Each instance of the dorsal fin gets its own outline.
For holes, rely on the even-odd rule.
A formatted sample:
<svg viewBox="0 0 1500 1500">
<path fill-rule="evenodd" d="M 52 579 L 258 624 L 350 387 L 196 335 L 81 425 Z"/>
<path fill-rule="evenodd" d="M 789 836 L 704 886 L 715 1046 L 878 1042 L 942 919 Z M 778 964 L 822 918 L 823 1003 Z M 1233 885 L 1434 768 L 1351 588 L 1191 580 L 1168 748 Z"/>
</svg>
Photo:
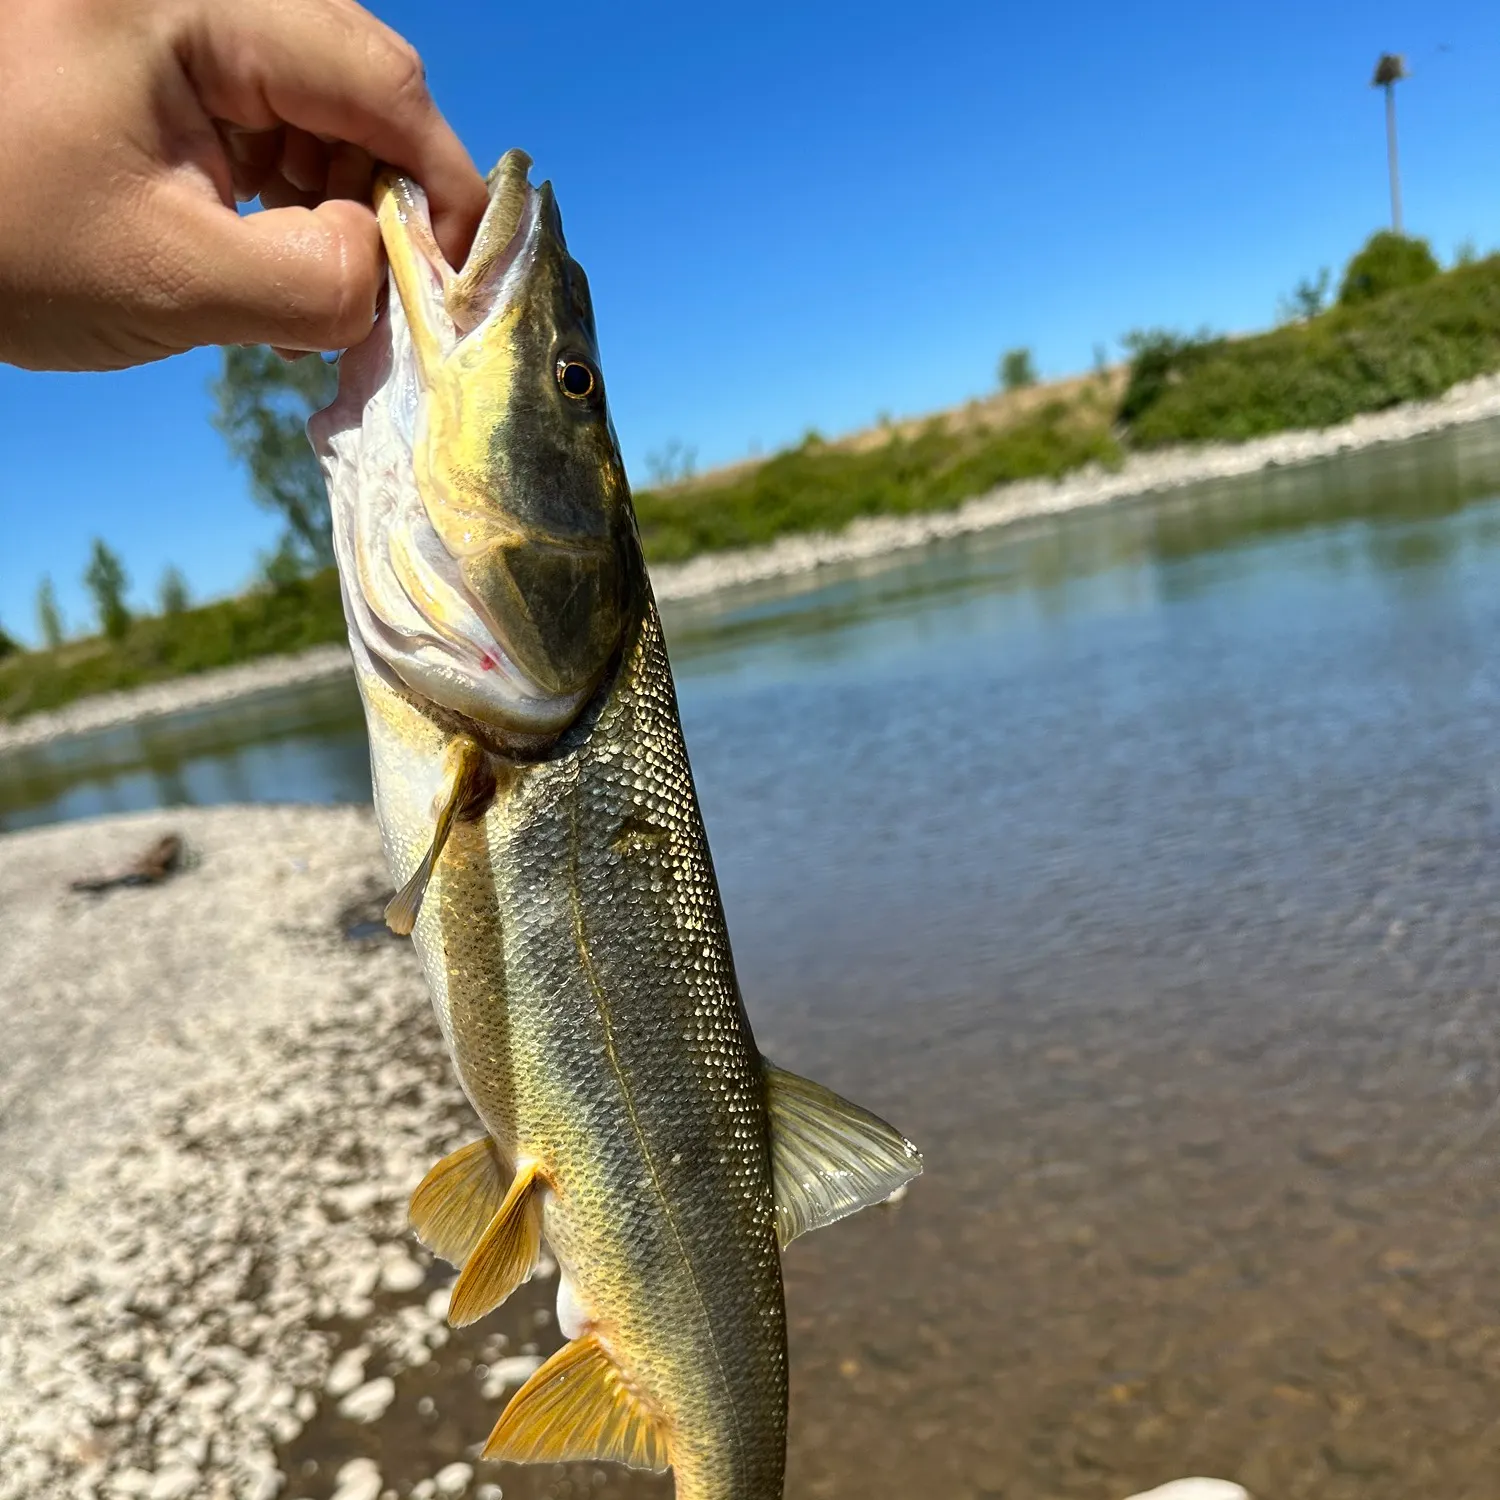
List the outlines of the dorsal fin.
<svg viewBox="0 0 1500 1500">
<path fill-rule="evenodd" d="M 513 1172 L 492 1138 L 487 1135 L 447 1155 L 430 1169 L 410 1199 L 409 1220 L 420 1241 L 437 1255 L 458 1267 L 462 1266 L 503 1204 Z"/>
<path fill-rule="evenodd" d="M 620 1371 L 595 1335 L 588 1334 L 563 1346 L 533 1374 L 507 1405 L 483 1449 L 483 1458 L 516 1462 L 613 1461 L 660 1472 L 670 1466 L 669 1444 L 659 1421 L 633 1393 Z"/>
<path fill-rule="evenodd" d="M 818 1084 L 764 1062 L 778 1235 L 783 1248 L 798 1236 L 888 1199 L 922 1171 L 922 1158 L 912 1144 L 885 1121 Z"/>
<path fill-rule="evenodd" d="M 534 1162 L 518 1169 L 502 1202 L 465 1261 L 451 1292 L 448 1320 L 453 1327 L 463 1327 L 483 1317 L 507 1299 L 511 1292 L 531 1275 L 539 1256 L 541 1235 L 540 1190 L 543 1185 Z"/>
</svg>

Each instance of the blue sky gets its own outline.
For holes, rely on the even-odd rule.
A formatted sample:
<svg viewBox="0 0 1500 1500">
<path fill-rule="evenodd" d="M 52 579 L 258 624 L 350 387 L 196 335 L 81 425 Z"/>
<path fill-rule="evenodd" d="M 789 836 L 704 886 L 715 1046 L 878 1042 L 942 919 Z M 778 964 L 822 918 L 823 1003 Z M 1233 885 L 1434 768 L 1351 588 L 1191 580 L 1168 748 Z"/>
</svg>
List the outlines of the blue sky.
<svg viewBox="0 0 1500 1500">
<path fill-rule="evenodd" d="M 1381 50 L 1404 51 L 1414 75 L 1399 93 L 1407 226 L 1447 257 L 1461 240 L 1500 248 L 1500 30 L 1483 0 L 1347 3 L 991 5 L 847 3 L 497 5 L 493 0 L 381 0 L 372 8 L 420 47 L 438 100 L 481 165 L 522 144 L 557 187 L 572 248 L 591 274 L 615 419 L 634 476 L 672 438 L 696 447 L 702 466 L 793 441 L 812 425 L 827 434 L 956 402 L 991 387 L 1000 351 L 1029 344 L 1045 374 L 1080 369 L 1134 326 L 1243 329 L 1264 325 L 1299 277 L 1342 261 L 1387 215 L 1382 108 L 1368 77 Z M 168 563 L 180 565 L 200 597 L 238 588 L 276 538 L 277 521 L 255 507 L 207 420 L 213 350 L 108 377 L 35 375 L 0 367 L 0 433 L 5 446 L 0 626 L 31 637 L 36 582 L 50 571 L 71 624 L 87 623 L 79 578 L 93 534 L 118 547 L 143 601 Z"/>
</svg>

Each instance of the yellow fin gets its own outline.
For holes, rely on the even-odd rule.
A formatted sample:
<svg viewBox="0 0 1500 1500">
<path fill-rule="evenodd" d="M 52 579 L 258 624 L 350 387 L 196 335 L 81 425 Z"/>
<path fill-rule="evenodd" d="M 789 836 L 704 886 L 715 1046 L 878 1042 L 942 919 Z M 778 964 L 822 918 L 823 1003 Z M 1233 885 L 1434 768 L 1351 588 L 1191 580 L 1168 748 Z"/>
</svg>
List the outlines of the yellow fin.
<svg viewBox="0 0 1500 1500">
<path fill-rule="evenodd" d="M 922 1158 L 913 1145 L 885 1121 L 818 1084 L 765 1062 L 766 1091 L 771 1130 L 771 1148 L 778 1236 L 783 1247 L 802 1234 L 824 1226 L 892 1196 L 922 1171 Z"/>
<path fill-rule="evenodd" d="M 486 1443 L 483 1458 L 516 1462 L 613 1461 L 660 1472 L 671 1465 L 667 1441 L 658 1421 L 629 1388 L 617 1366 L 594 1335 L 586 1335 L 563 1346 L 539 1368 L 509 1402 Z"/>
<path fill-rule="evenodd" d="M 537 1190 L 542 1186 L 534 1163 L 517 1172 L 503 1201 L 469 1255 L 452 1290 L 448 1320 L 453 1327 L 467 1326 L 499 1306 L 533 1271 L 540 1252 L 540 1204 Z"/>
<path fill-rule="evenodd" d="M 420 1241 L 439 1256 L 458 1267 L 464 1263 L 503 1204 L 512 1172 L 492 1138 L 485 1136 L 445 1156 L 426 1175 L 410 1198 L 409 1221 Z"/>
<path fill-rule="evenodd" d="M 403 937 L 411 934 L 435 866 L 447 841 L 456 818 L 470 815 L 487 804 L 495 789 L 494 774 L 484 750 L 473 740 L 461 735 L 451 743 L 446 754 L 447 793 L 438 812 L 432 841 L 413 874 L 385 909 L 384 918 L 391 931 Z"/>
</svg>

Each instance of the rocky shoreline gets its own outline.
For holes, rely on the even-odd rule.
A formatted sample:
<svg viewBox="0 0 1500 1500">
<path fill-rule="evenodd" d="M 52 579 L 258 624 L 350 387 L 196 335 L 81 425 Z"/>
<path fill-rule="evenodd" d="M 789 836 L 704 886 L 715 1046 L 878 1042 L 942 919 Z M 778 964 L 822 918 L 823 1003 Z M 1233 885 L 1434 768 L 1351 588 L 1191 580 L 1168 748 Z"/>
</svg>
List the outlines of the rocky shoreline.
<svg viewBox="0 0 1500 1500">
<path fill-rule="evenodd" d="M 1439 398 L 1363 415 L 1331 429 L 1282 433 L 1237 444 L 1214 444 L 1134 455 L 1116 472 L 1091 466 L 1054 480 L 1025 481 L 999 487 L 949 512 L 861 519 L 838 533 L 789 535 L 765 547 L 711 554 L 653 569 L 653 587 L 662 602 L 698 599 L 732 587 L 810 573 L 825 566 L 868 559 L 1014 523 L 1282 466 L 1300 465 L 1360 449 L 1401 442 L 1456 426 L 1500 417 L 1500 374 L 1458 385 Z M 0 727 L 0 754 L 144 719 L 192 709 L 263 691 L 338 676 L 349 670 L 348 651 L 332 645 L 118 693 L 105 694 Z"/>
<path fill-rule="evenodd" d="M 377 918 L 389 884 L 369 809 L 263 807 L 161 810 L 7 835 L 0 867 L 0 1029 L 0 1328 L 0 1500 L 501 1500 L 587 1494 L 602 1500 L 669 1500 L 671 1479 L 581 1463 L 558 1469 L 485 1465 L 477 1452 L 504 1400 L 559 1342 L 550 1262 L 491 1319 L 454 1331 L 444 1321 L 453 1271 L 418 1246 L 406 1227 L 405 1198 L 432 1161 L 479 1130 L 452 1076 L 412 948 L 383 934 Z M 160 884 L 82 896 L 70 881 L 124 866 L 168 830 L 182 835 L 189 857 L 183 872 Z M 1184 1479 L 1136 1500 L 1249 1500 L 1238 1484 Z"/>
</svg>

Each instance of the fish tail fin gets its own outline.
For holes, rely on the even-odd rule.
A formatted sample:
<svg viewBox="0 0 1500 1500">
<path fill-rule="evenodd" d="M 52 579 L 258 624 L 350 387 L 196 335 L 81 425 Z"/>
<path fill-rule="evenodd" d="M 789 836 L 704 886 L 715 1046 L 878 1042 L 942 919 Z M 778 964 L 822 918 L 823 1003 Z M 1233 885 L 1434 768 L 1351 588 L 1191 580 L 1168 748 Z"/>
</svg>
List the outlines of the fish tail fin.
<svg viewBox="0 0 1500 1500">
<path fill-rule="evenodd" d="M 890 1199 L 922 1171 L 922 1158 L 914 1146 L 885 1121 L 812 1081 L 763 1061 L 771 1137 L 771 1149 L 778 1236 L 783 1247 L 802 1234 L 834 1222 L 865 1207 Z"/>
<path fill-rule="evenodd" d="M 485 1459 L 518 1462 L 613 1461 L 660 1472 L 671 1465 L 669 1446 L 663 1423 L 631 1388 L 622 1371 L 595 1335 L 588 1334 L 565 1345 L 542 1365 L 508 1403 L 482 1451 Z"/>
<path fill-rule="evenodd" d="M 465 1326 L 481 1318 L 505 1301 L 515 1288 L 530 1277 L 540 1254 L 541 1226 L 541 1188 L 545 1185 L 534 1162 L 518 1170 L 502 1202 L 466 1259 L 450 1296 L 449 1323 L 455 1327 Z"/>
<path fill-rule="evenodd" d="M 458 1267 L 463 1265 L 502 1206 L 514 1171 L 492 1138 L 487 1135 L 447 1155 L 429 1171 L 410 1198 L 409 1221 L 419 1240 L 437 1255 Z"/>
</svg>

